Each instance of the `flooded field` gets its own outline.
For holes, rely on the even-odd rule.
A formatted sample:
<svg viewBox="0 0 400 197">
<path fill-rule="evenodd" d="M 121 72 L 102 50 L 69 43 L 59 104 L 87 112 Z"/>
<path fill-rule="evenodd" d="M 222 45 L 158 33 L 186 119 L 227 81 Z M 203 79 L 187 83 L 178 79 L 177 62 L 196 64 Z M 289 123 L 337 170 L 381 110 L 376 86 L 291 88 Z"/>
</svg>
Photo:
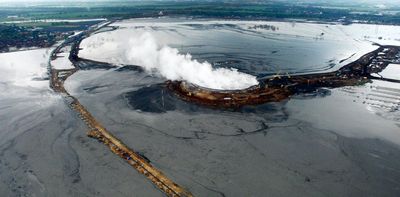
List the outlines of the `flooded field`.
<svg viewBox="0 0 400 197">
<path fill-rule="evenodd" d="M 264 0 L 250 1 L 226 0 L 178 1 L 155 0 L 0 0 L 0 197 L 124 197 L 128 196 L 151 197 L 292 197 L 400 197 L 400 0 Z"/>
<path fill-rule="evenodd" d="M 384 97 L 399 93 L 399 87 L 387 82 L 374 82 L 365 86 L 334 89 L 322 89 L 313 94 L 299 95 L 287 101 L 256 106 L 249 106 L 237 111 L 225 111 L 210 109 L 184 102 L 175 97 L 161 84 L 162 80 L 137 71 L 80 71 L 69 78 L 66 83 L 67 89 L 99 120 L 120 139 L 130 147 L 140 152 L 167 175 L 197 196 L 209 196 L 262 195 L 266 192 L 274 196 L 289 195 L 295 192 L 302 195 L 318 196 L 324 194 L 333 193 L 342 195 L 389 196 L 398 192 L 399 175 L 397 171 L 400 159 L 398 152 L 400 140 L 398 133 L 399 129 L 399 101 L 396 97 L 383 102 Z M 392 86 L 393 88 L 374 95 L 378 89 Z"/>
<path fill-rule="evenodd" d="M 78 47 L 72 42 L 63 46 L 54 58 L 50 58 L 52 48 L 0 54 L 0 123 L 2 130 L 0 134 L 0 193 L 6 196 L 23 196 L 33 194 L 41 196 L 164 196 L 162 192 L 142 175 L 96 140 L 86 137 L 88 127 L 79 115 L 68 107 L 71 96 L 79 100 L 91 115 L 116 137 L 175 182 L 196 196 L 326 196 L 400 196 L 400 83 L 375 79 L 361 85 L 336 88 L 320 88 L 315 91 L 296 94 L 282 101 L 231 109 L 210 108 L 181 100 L 166 88 L 165 79 L 196 78 L 196 82 L 218 88 L 240 88 L 249 86 L 261 79 L 275 74 L 314 73 L 334 71 L 377 48 L 373 43 L 400 45 L 400 27 L 392 26 L 355 24 L 351 25 L 264 21 L 196 20 L 160 18 L 156 19 L 133 19 L 114 22 L 90 35 Z M 49 71 L 53 70 L 77 69 L 63 83 L 70 96 L 53 92 L 49 85 Z M 400 64 L 394 62 L 375 76 L 398 80 Z M 79 58 L 67 58 L 79 49 Z M 193 72 L 182 65 L 189 65 Z M 210 76 L 221 78 L 214 81 Z"/>
<path fill-rule="evenodd" d="M 129 48 L 129 40 L 140 36 L 144 32 L 150 32 L 160 44 L 178 49 L 182 53 L 191 53 L 193 60 L 210 62 L 215 67 L 235 67 L 240 71 L 260 78 L 280 71 L 294 73 L 330 71 L 337 69 L 376 48 L 372 42 L 395 45 L 398 41 L 397 27 L 368 25 L 355 25 L 347 26 L 327 24 L 235 21 L 189 22 L 184 21 L 172 22 L 168 19 L 142 19 L 113 23 L 119 30 L 95 34 L 82 41 L 79 57 L 110 63 L 109 69 L 89 69 L 98 67 L 98 62 L 85 61 L 86 70 L 75 73 L 65 83 L 66 90 L 77 98 L 94 116 L 127 145 L 140 153 L 169 177 L 190 191 L 196 196 L 262 196 L 267 193 L 272 196 L 287 196 L 295 193 L 302 196 L 394 196 L 399 193 L 400 178 L 399 169 L 400 124 L 399 99 L 400 87 L 398 83 L 375 80 L 363 85 L 331 89 L 321 88 L 312 93 L 300 94 L 281 102 L 245 107 L 233 110 L 224 110 L 209 108 L 180 100 L 165 87 L 165 79 L 156 69 L 151 71 L 133 66 L 126 53 Z M 391 63 L 389 69 L 400 65 Z"/>
<path fill-rule="evenodd" d="M 160 192 L 133 170 L 119 161 L 106 149 L 98 145 L 97 141 L 90 141 L 86 135 L 86 125 L 70 110 L 61 96 L 50 89 L 47 69 L 51 51 L 55 48 L 45 48 L 33 50 L 7 53 L 0 53 L 0 123 L 1 127 L 0 138 L 0 192 L 1 196 L 110 196 L 118 192 L 120 196 L 129 195 L 131 189 L 135 187 L 135 192 L 143 196 L 163 196 Z M 67 67 L 62 65 L 58 62 L 57 66 Z M 94 171 L 102 173 L 91 173 Z"/>
<path fill-rule="evenodd" d="M 324 24 L 293 22 L 254 21 L 192 20 L 164 18 L 160 19 L 142 19 L 128 20 L 114 23 L 113 26 L 121 27 L 117 31 L 95 34 L 82 42 L 80 57 L 118 64 L 130 64 L 125 52 L 130 48 L 129 41 L 138 37 L 145 33 L 150 33 L 161 46 L 167 45 L 178 50 L 183 54 L 190 53 L 194 59 L 201 62 L 207 61 L 216 67 L 233 67 L 250 74 L 260 77 L 277 74 L 330 71 L 335 70 L 357 59 L 366 53 L 378 48 L 371 43 L 390 44 L 400 44 L 400 26 L 390 26 L 355 24 L 346 26 L 338 24 Z"/>
</svg>

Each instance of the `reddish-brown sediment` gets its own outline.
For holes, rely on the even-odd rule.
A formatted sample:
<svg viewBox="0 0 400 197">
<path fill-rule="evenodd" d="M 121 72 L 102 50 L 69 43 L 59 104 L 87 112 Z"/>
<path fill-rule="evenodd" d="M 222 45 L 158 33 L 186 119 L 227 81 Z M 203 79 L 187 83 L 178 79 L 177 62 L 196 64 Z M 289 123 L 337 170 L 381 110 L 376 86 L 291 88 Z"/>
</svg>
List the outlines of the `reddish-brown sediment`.
<svg viewBox="0 0 400 197">
<path fill-rule="evenodd" d="M 389 64 L 399 60 L 400 47 L 396 46 L 381 46 L 377 49 L 364 55 L 357 60 L 344 66 L 337 71 L 326 73 L 298 75 L 292 76 L 277 76 L 261 81 L 260 84 L 243 90 L 214 90 L 201 87 L 182 81 L 167 81 L 167 87 L 183 100 L 209 106 L 232 108 L 236 108 L 245 105 L 255 105 L 270 102 L 277 102 L 286 99 L 295 94 L 315 91 L 318 88 L 326 87 L 331 88 L 346 86 L 351 86 L 363 84 L 372 79 L 381 79 L 371 76 L 371 74 L 381 72 Z"/>
</svg>

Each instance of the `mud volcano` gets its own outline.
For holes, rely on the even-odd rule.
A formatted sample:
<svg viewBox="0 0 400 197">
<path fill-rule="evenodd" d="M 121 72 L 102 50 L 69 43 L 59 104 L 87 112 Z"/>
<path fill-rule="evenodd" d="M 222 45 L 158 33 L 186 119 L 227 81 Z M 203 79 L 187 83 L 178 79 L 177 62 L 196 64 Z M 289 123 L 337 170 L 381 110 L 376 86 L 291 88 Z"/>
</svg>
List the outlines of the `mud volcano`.
<svg viewBox="0 0 400 197">
<path fill-rule="evenodd" d="M 373 76 L 370 74 L 378 73 L 385 69 L 389 63 L 399 62 L 400 56 L 400 47 L 396 46 L 380 46 L 378 49 L 366 54 L 357 60 L 344 66 L 338 70 L 333 72 L 316 74 L 309 74 L 292 76 L 288 75 L 284 76 L 277 76 L 260 81 L 259 85 L 253 86 L 246 89 L 238 90 L 215 90 L 202 87 L 183 81 L 167 81 L 167 87 L 183 100 L 209 106 L 229 108 L 237 108 L 246 105 L 255 105 L 270 102 L 277 102 L 286 99 L 295 94 L 311 92 L 319 88 L 333 88 L 345 86 L 351 86 L 364 84 L 372 79 L 383 80 L 389 80 L 393 82 L 400 82 Z"/>
</svg>

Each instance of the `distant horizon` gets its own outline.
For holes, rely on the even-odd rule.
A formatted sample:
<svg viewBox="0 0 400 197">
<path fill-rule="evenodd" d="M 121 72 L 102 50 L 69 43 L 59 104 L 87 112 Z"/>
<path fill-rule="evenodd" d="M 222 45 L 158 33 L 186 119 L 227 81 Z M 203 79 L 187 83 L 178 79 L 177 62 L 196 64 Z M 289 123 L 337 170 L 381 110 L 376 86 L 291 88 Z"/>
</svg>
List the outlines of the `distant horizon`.
<svg viewBox="0 0 400 197">
<path fill-rule="evenodd" d="M 93 6 L 103 5 L 107 5 L 108 2 L 110 5 L 114 5 L 118 3 L 124 4 L 135 3 L 145 3 L 147 4 L 160 2 L 169 3 L 178 3 L 190 2 L 194 4 L 197 3 L 232 3 L 257 4 L 280 3 L 284 3 L 289 5 L 294 4 L 303 4 L 308 5 L 317 4 L 321 4 L 329 6 L 339 7 L 357 4 L 365 5 L 377 9 L 389 9 L 395 7 L 400 7 L 400 0 L 243 0 L 245 1 L 239 0 L 179 0 L 0 0 L 0 7 L 13 7 L 21 5 L 25 7 L 36 6 L 52 6 L 57 5 L 57 6 L 80 7 L 91 7 L 90 3 L 95 5 Z"/>
<path fill-rule="evenodd" d="M 400 3 L 400 0 L 243 0 L 200 0 L 198 1 L 209 2 L 230 2 L 247 3 L 251 3 L 276 2 L 286 2 L 307 3 L 366 3 L 381 4 L 383 3 L 388 4 Z M 34 3 L 41 2 L 45 3 L 56 2 L 66 2 L 64 3 L 73 2 L 127 2 L 131 1 L 140 2 L 162 2 L 160 1 L 169 2 L 195 2 L 197 1 L 189 0 L 4 0 L 0 2 L 1 3 Z"/>
</svg>

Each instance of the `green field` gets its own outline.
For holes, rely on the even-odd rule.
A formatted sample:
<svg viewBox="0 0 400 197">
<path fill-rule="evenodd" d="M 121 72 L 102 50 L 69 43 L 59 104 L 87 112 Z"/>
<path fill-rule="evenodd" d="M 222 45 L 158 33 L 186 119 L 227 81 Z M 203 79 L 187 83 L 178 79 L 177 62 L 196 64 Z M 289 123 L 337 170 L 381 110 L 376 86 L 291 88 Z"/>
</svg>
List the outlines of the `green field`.
<svg viewBox="0 0 400 197">
<path fill-rule="evenodd" d="M 281 2 L 256 3 L 234 3 L 212 2 L 136 2 L 113 1 L 109 2 L 103 2 L 81 3 L 77 4 L 67 3 L 61 7 L 54 3 L 49 3 L 35 6 L 19 7 L 11 5 L 5 6 L 0 6 L 0 21 L 7 21 L 23 19 L 76 19 L 99 18 L 121 18 L 144 17 L 158 16 L 160 10 L 164 15 L 175 16 L 182 16 L 205 17 L 224 18 L 247 19 L 251 18 L 256 19 L 273 19 L 277 20 L 292 19 L 299 19 L 323 21 L 335 21 L 345 18 L 347 22 L 358 21 L 369 23 L 400 24 L 400 6 L 393 6 L 381 9 L 365 4 L 334 4 L 330 3 L 320 4 L 305 4 Z M 10 18 L 10 16 L 17 16 L 17 18 Z"/>
</svg>

